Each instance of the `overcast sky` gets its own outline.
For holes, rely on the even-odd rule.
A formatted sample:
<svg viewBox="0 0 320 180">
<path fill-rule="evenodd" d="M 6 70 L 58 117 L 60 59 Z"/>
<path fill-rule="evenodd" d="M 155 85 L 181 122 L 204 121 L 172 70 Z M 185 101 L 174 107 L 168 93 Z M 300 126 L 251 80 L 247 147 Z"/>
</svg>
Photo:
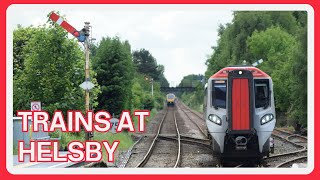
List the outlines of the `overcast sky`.
<svg viewBox="0 0 320 180">
<path fill-rule="evenodd" d="M 58 11 L 67 18 L 69 23 L 79 30 L 83 27 L 85 21 L 89 21 L 92 26 L 93 37 L 99 41 L 102 37 L 118 35 L 123 40 L 128 40 L 132 46 L 132 50 L 137 50 L 141 48 L 147 49 L 157 60 L 158 64 L 163 64 L 165 67 L 165 75 L 171 86 L 176 86 L 181 80 L 185 76 L 189 74 L 204 74 L 206 69 L 205 62 L 208 55 L 212 53 L 211 46 L 216 45 L 218 37 L 217 30 L 220 24 L 225 24 L 232 21 L 232 11 L 228 10 L 211 9 L 205 6 L 188 6 L 130 5 L 123 6 L 117 5 L 100 5 L 96 6 L 66 5 L 15 5 L 10 7 L 8 13 L 9 23 L 13 26 L 20 24 L 24 26 L 34 25 L 35 26 L 46 23 L 47 19 L 47 14 L 53 10 Z"/>
</svg>

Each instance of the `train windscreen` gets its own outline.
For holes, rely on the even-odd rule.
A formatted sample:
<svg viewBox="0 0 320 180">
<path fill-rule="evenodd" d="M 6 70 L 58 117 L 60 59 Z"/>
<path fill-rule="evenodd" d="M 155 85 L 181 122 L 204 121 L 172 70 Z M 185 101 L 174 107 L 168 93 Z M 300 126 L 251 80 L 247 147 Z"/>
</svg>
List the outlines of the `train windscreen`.
<svg viewBox="0 0 320 180">
<path fill-rule="evenodd" d="M 213 81 L 213 85 L 212 100 L 212 105 L 215 107 L 224 108 L 225 110 L 226 106 L 226 91 L 227 93 L 226 82 L 224 81 Z"/>
<path fill-rule="evenodd" d="M 168 94 L 167 97 L 169 99 L 173 99 L 175 96 L 172 94 Z"/>
<path fill-rule="evenodd" d="M 256 108 L 260 108 L 264 107 L 265 108 L 269 106 L 270 102 L 269 91 L 270 93 L 269 84 L 269 80 L 267 79 L 262 79 L 260 80 L 254 80 L 255 86 L 255 106 Z"/>
</svg>

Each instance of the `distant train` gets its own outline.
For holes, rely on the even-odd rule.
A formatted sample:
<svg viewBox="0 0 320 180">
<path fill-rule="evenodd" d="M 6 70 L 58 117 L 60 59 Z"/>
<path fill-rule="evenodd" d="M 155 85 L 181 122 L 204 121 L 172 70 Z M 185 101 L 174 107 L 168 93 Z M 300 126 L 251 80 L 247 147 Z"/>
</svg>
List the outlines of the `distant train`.
<svg viewBox="0 0 320 180">
<path fill-rule="evenodd" d="M 273 141 L 270 137 L 276 123 L 273 87 L 273 83 L 271 77 L 256 67 L 248 66 L 238 66 L 236 67 L 227 67 L 222 69 L 210 77 L 205 89 L 204 116 L 207 125 L 209 137 L 212 141 L 213 150 L 218 154 L 221 160 L 227 157 L 253 157 L 256 159 L 260 159 L 265 156 L 269 156 L 270 150 L 272 153 Z"/>
<path fill-rule="evenodd" d="M 173 94 L 171 93 L 166 95 L 166 100 L 167 106 L 174 106 L 175 104 L 176 96 Z"/>
</svg>

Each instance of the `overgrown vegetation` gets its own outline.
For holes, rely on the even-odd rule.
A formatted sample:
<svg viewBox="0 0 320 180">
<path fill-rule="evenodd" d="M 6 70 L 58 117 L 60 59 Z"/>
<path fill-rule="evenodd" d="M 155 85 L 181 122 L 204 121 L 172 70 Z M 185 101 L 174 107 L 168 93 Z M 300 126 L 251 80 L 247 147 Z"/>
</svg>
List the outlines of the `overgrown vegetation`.
<svg viewBox="0 0 320 180">
<path fill-rule="evenodd" d="M 83 53 L 75 40 L 71 40 L 66 37 L 67 33 L 59 27 L 52 25 L 54 26 L 48 27 L 43 26 L 37 27 L 29 27 L 25 28 L 19 27 L 13 32 L 13 51 L 14 57 L 13 63 L 14 70 L 13 79 L 13 108 L 15 114 L 16 110 L 30 109 L 30 101 L 39 100 L 42 102 L 43 109 L 51 113 L 55 110 L 59 109 L 65 112 L 70 109 L 75 109 L 84 110 L 83 96 L 83 92 L 79 85 L 84 81 L 84 70 L 83 72 L 84 60 Z M 91 93 L 92 100 L 95 100 L 98 92 L 96 90 Z M 95 82 L 94 76 L 91 81 Z M 92 71 L 92 75 L 94 75 L 94 71 Z"/>
<path fill-rule="evenodd" d="M 203 112 L 203 108 L 204 92 L 203 86 L 204 82 L 204 76 L 199 74 L 199 75 L 192 74 L 190 75 L 184 76 L 179 85 L 179 87 L 194 87 L 197 89 L 193 92 L 184 92 L 182 95 L 178 94 L 183 102 L 188 106 L 193 109 L 200 112 Z"/>
<path fill-rule="evenodd" d="M 213 52 L 206 62 L 207 66 L 206 76 L 207 78 L 222 68 L 229 65 L 240 65 L 244 59 L 250 64 L 262 58 L 265 61 L 258 67 L 273 77 L 275 98 L 276 104 L 276 109 L 279 114 L 284 113 L 288 120 L 282 123 L 282 125 L 292 124 L 298 122 L 306 126 L 307 124 L 307 13 L 302 11 L 296 12 L 282 11 L 272 12 L 252 11 L 250 12 L 234 12 L 234 16 L 233 21 L 225 26 L 221 25 L 218 31 L 220 37 L 216 46 L 212 48 Z"/>
</svg>

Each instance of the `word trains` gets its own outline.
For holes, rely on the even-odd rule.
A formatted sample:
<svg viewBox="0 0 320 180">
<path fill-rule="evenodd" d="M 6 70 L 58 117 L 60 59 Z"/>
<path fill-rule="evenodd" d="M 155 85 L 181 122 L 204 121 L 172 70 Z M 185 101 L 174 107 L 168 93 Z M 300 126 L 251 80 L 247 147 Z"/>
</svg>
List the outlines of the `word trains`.
<svg viewBox="0 0 320 180">
<path fill-rule="evenodd" d="M 85 131 L 90 132 L 96 131 L 101 132 L 106 132 L 110 130 L 112 126 L 110 121 L 111 115 L 106 111 L 99 111 L 95 113 L 92 111 L 87 111 L 86 116 L 83 115 L 81 111 L 67 111 L 67 123 L 64 119 L 62 111 L 56 111 L 54 112 L 51 120 L 48 112 L 44 111 L 17 111 L 17 115 L 22 117 L 22 132 L 28 132 L 28 118 L 31 117 L 32 121 L 33 132 L 38 132 L 41 126 L 44 132 L 53 132 L 59 128 L 62 132 L 80 132 L 81 128 L 81 124 L 84 127 Z M 130 115 L 130 111 L 122 111 L 118 125 L 116 129 L 117 132 L 120 132 L 125 129 L 131 132 L 135 132 L 134 124 Z M 150 115 L 150 111 L 142 110 L 138 110 L 133 113 L 138 119 L 138 132 L 145 132 L 145 117 Z"/>
</svg>

